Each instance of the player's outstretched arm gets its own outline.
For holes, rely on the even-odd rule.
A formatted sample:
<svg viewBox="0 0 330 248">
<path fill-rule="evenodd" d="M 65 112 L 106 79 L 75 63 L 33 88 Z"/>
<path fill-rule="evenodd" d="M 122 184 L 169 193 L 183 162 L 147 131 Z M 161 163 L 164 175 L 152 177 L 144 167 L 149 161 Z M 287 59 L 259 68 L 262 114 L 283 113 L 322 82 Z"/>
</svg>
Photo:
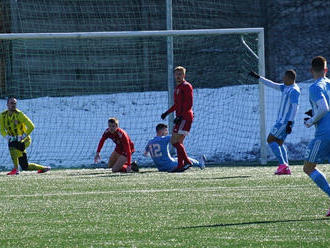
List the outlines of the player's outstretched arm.
<svg viewBox="0 0 330 248">
<path fill-rule="evenodd" d="M 261 76 L 255 72 L 254 71 L 250 71 L 248 75 L 257 79 L 258 79 L 267 86 L 277 90 L 281 90 L 281 85 L 282 85 L 284 84 L 280 84 L 272 81 Z"/>
</svg>

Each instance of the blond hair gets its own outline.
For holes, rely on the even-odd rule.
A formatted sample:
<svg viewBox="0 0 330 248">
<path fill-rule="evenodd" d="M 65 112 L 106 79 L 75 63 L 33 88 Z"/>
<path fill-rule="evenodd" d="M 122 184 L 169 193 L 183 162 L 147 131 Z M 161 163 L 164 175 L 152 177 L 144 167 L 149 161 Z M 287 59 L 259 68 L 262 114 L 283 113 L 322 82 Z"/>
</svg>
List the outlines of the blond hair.
<svg viewBox="0 0 330 248">
<path fill-rule="evenodd" d="M 185 68 L 182 66 L 178 66 L 174 68 L 174 72 L 177 71 L 182 71 L 184 75 L 185 73 L 186 75 L 186 68 Z"/>
<path fill-rule="evenodd" d="M 116 117 L 111 117 L 108 119 L 108 123 L 114 123 L 118 126 L 119 126 L 119 122 L 118 119 L 114 118 Z"/>
</svg>

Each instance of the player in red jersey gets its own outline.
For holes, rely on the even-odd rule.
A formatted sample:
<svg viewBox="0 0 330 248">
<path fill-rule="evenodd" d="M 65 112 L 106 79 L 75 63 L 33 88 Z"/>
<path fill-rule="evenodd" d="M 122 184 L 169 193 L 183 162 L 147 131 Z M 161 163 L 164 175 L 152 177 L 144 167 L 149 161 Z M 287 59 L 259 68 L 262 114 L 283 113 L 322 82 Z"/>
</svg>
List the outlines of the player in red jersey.
<svg viewBox="0 0 330 248">
<path fill-rule="evenodd" d="M 193 119 L 193 113 L 192 109 L 193 103 L 193 88 L 191 84 L 185 80 L 186 70 L 183 66 L 177 66 L 174 70 L 174 77 L 176 81 L 176 86 L 174 90 L 174 104 L 165 112 L 161 116 L 162 119 L 165 119 L 167 115 L 174 111 L 175 111 L 176 115 L 174 122 L 175 125 L 173 129 L 171 140 L 171 144 L 175 147 L 177 151 L 178 161 L 178 171 L 181 171 L 185 165 L 190 167 L 192 164 L 188 157 L 183 144 L 183 141 L 190 131 Z"/>
<path fill-rule="evenodd" d="M 138 167 L 136 162 L 131 163 L 131 158 L 132 154 L 135 150 L 134 148 L 134 144 L 128 135 L 123 129 L 119 128 L 119 121 L 115 118 L 109 118 L 108 123 L 108 127 L 103 134 L 99 142 L 97 150 L 94 160 L 95 164 L 101 159 L 100 152 L 103 146 L 106 139 L 110 138 L 116 145 L 115 149 L 112 153 L 109 159 L 108 164 L 108 168 L 112 168 L 112 172 L 131 172 L 133 171 L 138 172 Z"/>
</svg>

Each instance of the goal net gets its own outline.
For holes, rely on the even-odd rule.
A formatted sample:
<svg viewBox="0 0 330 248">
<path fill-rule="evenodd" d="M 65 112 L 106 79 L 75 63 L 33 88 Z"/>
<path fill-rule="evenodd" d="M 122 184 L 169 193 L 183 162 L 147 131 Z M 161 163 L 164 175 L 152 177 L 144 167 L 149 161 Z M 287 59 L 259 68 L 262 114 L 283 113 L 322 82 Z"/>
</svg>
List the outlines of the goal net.
<svg viewBox="0 0 330 248">
<path fill-rule="evenodd" d="M 136 151 L 132 158 L 143 164 L 149 164 L 151 160 L 142 156 L 147 141 L 155 136 L 155 126 L 162 121 L 159 116 L 168 108 L 171 95 L 167 93 L 174 89 L 174 82 L 168 79 L 168 70 L 179 64 L 187 68 L 187 79 L 194 87 L 194 109 L 195 117 L 190 135 L 184 141 L 189 156 L 196 157 L 205 154 L 209 160 L 215 163 L 248 161 L 256 162 L 262 159 L 262 118 L 260 106 L 260 88 L 256 81 L 246 77 L 250 70 L 263 72 L 263 29 L 228 29 L 226 30 L 195 30 L 116 32 L 13 34 L 0 34 L 0 46 L 1 70 L 5 72 L 1 82 L 1 96 L 14 95 L 19 99 L 17 107 L 28 115 L 36 127 L 32 134 L 32 144 L 28 149 L 29 160 L 58 167 L 72 167 L 91 166 L 98 142 L 103 132 L 107 127 L 108 117 L 118 117 L 121 128 L 126 130 L 135 144 Z M 113 142 L 106 142 L 101 154 L 105 163 L 114 147 Z M 8 151 L 2 148 L 0 155 L 2 166 L 11 165 Z M 6 100 L 0 100 L 1 105 L 6 108 Z M 168 47 L 170 36 L 173 40 L 173 45 Z M 169 54 L 173 54 L 173 63 L 169 59 Z M 2 147 L 6 145 L 2 138 Z"/>
</svg>

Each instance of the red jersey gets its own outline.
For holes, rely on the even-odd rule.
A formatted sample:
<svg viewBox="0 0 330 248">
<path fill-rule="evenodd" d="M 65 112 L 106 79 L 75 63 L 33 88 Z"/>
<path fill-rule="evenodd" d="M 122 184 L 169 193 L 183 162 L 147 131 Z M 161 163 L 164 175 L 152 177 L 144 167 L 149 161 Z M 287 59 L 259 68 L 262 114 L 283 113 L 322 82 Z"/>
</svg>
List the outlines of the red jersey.
<svg viewBox="0 0 330 248">
<path fill-rule="evenodd" d="M 127 133 L 122 129 L 118 127 L 114 133 L 112 133 L 108 130 L 110 129 L 106 129 L 101 138 L 99 142 L 99 144 L 97 150 L 98 154 L 100 152 L 103 146 L 106 139 L 110 138 L 116 145 L 116 149 L 115 147 L 116 152 L 117 152 L 127 157 L 127 163 L 131 165 L 131 156 L 134 151 L 134 144 L 131 140 Z"/>
<path fill-rule="evenodd" d="M 181 116 L 186 120 L 192 120 L 193 118 L 193 113 L 192 109 L 193 101 L 193 89 L 192 85 L 188 82 L 187 81 L 183 81 L 183 82 L 175 87 L 174 92 L 174 102 L 173 106 L 166 112 L 170 113 L 174 111 L 176 112 L 176 116 Z"/>
</svg>

